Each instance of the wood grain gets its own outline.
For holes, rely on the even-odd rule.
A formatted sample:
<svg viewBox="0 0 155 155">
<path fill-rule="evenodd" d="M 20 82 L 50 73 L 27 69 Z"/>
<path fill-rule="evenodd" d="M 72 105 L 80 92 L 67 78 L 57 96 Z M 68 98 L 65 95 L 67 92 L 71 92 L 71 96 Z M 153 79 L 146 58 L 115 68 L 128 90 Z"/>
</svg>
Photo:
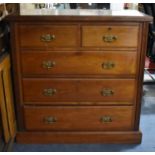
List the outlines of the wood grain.
<svg viewBox="0 0 155 155">
<path fill-rule="evenodd" d="M 32 25 L 20 25 L 18 31 L 19 29 L 20 41 L 20 46 L 25 47 L 43 47 L 46 49 L 48 49 L 50 47 L 77 47 L 78 44 L 77 39 L 78 32 L 78 28 L 77 26 L 69 25 L 66 26 L 52 25 L 53 26 L 45 24 L 43 25 L 38 25 L 34 24 Z M 44 35 L 50 35 L 48 34 L 56 36 L 55 37 L 55 39 L 47 42 L 43 41 L 41 41 L 41 36 Z"/>
<path fill-rule="evenodd" d="M 21 59 L 22 71 L 24 76 L 33 75 L 37 76 L 40 75 L 57 75 L 61 76 L 70 75 L 78 76 L 85 75 L 104 75 L 102 76 L 109 75 L 107 76 L 112 75 L 112 76 L 117 75 L 135 75 L 136 73 L 136 67 L 137 53 L 135 52 L 121 51 L 123 52 L 115 51 L 86 51 L 82 52 L 76 51 L 78 52 L 72 51 L 23 51 L 21 55 Z M 43 62 L 51 62 L 55 63 L 55 65 L 49 69 L 43 66 Z M 114 65 L 114 67 L 107 69 L 109 68 L 103 68 L 104 64 L 111 63 L 111 61 Z M 130 67 L 128 67 L 129 65 L 130 63 Z"/>
<path fill-rule="evenodd" d="M 143 69 L 145 54 L 146 40 L 142 37 L 147 35 L 148 22 L 152 21 L 152 17 L 136 12 L 133 15 L 131 11 L 121 11 L 116 14 L 103 15 L 101 10 L 77 10 L 70 11 L 66 10 L 60 11 L 55 10 L 57 14 L 53 14 L 42 16 L 26 16 L 14 15 L 7 17 L 6 21 L 11 22 L 11 30 L 12 56 L 14 80 L 14 89 L 15 91 L 19 131 L 17 138 L 17 142 L 33 143 L 31 142 L 44 143 L 99 143 L 140 143 L 142 135 L 139 131 L 139 123 L 141 100 Z M 101 126 L 98 122 L 98 116 L 107 113 L 115 118 L 111 125 Z M 55 115 L 61 121 L 55 127 L 42 124 L 42 119 L 51 115 Z M 53 34 L 57 37 L 50 42 L 46 43 L 40 40 L 40 36 L 44 34 Z M 48 70 L 42 67 L 43 61 L 55 61 L 55 66 Z M 104 61 L 114 61 L 115 65 L 109 70 L 102 68 Z M 104 39 L 105 35 L 114 35 L 114 41 L 106 43 Z M 57 89 L 53 95 L 47 95 L 48 90 L 52 89 Z M 101 95 L 106 90 L 111 95 L 107 96 Z M 61 131 L 66 130 L 67 132 Z"/>
<path fill-rule="evenodd" d="M 26 131 L 27 130 L 31 130 L 42 131 L 40 130 L 49 131 L 101 131 L 123 131 L 127 130 L 128 131 L 133 129 L 133 123 L 134 114 L 133 107 L 131 106 L 122 107 L 120 106 L 113 106 L 109 107 L 103 106 L 78 106 L 74 107 L 70 106 L 50 107 L 28 107 L 28 106 L 24 108 L 25 124 Z M 50 123 L 52 124 L 48 124 L 45 119 L 49 118 L 47 117 L 52 117 L 56 119 L 56 122 Z M 109 117 L 111 118 L 111 122 L 103 122 L 102 118 Z"/>
<path fill-rule="evenodd" d="M 14 101 L 13 97 L 12 86 L 10 70 L 10 58 L 8 54 L 3 57 L 3 58 L 0 62 L 0 96 L 0 106 L 2 117 L 3 127 L 5 142 L 8 143 L 10 139 L 14 139 L 14 138 L 16 134 L 16 123 L 14 107 Z"/>
<path fill-rule="evenodd" d="M 21 132 L 17 133 L 17 142 L 20 143 L 42 143 L 60 143 L 64 144 L 69 143 L 76 143 L 74 144 L 81 143 L 79 144 L 84 143 L 98 143 L 100 144 L 105 143 L 116 144 L 120 143 L 124 144 L 125 143 L 130 144 L 141 143 L 142 134 L 138 131 L 129 131 L 111 132 L 107 132 L 103 131 L 105 132 Z"/>
<path fill-rule="evenodd" d="M 26 21 L 34 22 L 38 21 L 45 22 L 63 22 L 61 21 L 74 22 L 76 21 L 81 22 L 107 22 L 111 21 L 118 22 L 130 22 L 128 21 L 135 22 L 150 22 L 154 19 L 152 17 L 144 14 L 138 11 L 134 10 L 125 10 L 108 12 L 109 10 L 106 13 L 105 11 L 107 10 L 100 10 L 94 9 L 96 10 L 84 9 L 86 10 L 80 9 L 74 9 L 76 10 L 70 9 L 59 10 L 55 9 L 57 10 L 53 10 L 53 12 L 50 12 L 50 14 L 38 15 L 38 10 L 36 10 L 36 16 L 34 13 L 34 15 L 30 13 L 29 15 L 21 16 L 18 13 L 13 15 L 14 16 L 8 16 L 6 20 L 14 22 L 28 22 Z"/>
<path fill-rule="evenodd" d="M 114 26 L 107 23 L 107 26 L 102 26 L 98 25 L 92 26 L 82 26 L 82 46 L 87 47 L 114 47 L 112 48 L 119 47 L 137 47 L 138 42 L 138 38 L 139 28 L 138 26 L 121 26 L 123 25 Z M 105 42 L 103 38 L 105 36 L 110 36 L 108 35 L 116 36 L 117 38 L 117 39 L 111 42 Z"/>
<path fill-rule="evenodd" d="M 139 45 L 140 46 L 139 49 L 139 56 L 140 54 L 139 61 L 139 65 L 138 65 L 139 67 L 137 79 L 138 79 L 138 84 L 137 82 L 138 87 L 137 92 L 136 102 L 136 106 L 137 112 L 136 110 L 135 125 L 135 130 L 138 130 L 139 128 L 140 121 L 141 105 L 142 101 L 143 87 L 143 82 L 144 72 L 145 58 L 147 50 L 147 42 L 148 34 L 149 24 L 147 23 L 143 23 L 142 28 L 143 26 L 143 30 L 141 36 L 143 36 L 141 41 Z"/>
<path fill-rule="evenodd" d="M 0 70 L 0 104 L 2 123 L 4 134 L 3 132 L 4 136 L 5 142 L 8 143 L 10 138 L 9 126 L 8 123 L 7 110 L 5 102 L 5 97 L 3 84 L 2 73 Z"/>
<path fill-rule="evenodd" d="M 54 101 L 64 102 L 62 101 L 79 102 L 102 102 L 123 101 L 127 101 L 132 103 L 134 101 L 134 97 L 135 91 L 136 90 L 135 83 L 137 81 L 130 79 L 119 79 L 115 80 L 115 79 L 110 80 L 106 79 L 105 80 L 99 79 L 40 79 L 36 79 L 32 78 L 34 79 L 23 79 L 23 92 L 24 102 L 28 102 L 34 104 L 32 103 L 42 102 L 42 104 L 56 102 Z M 48 96 L 44 95 L 44 89 L 56 89 L 56 93 L 54 95 Z M 114 94 L 107 96 L 103 96 L 101 92 L 106 89 L 111 90 L 112 90 Z"/>
<path fill-rule="evenodd" d="M 10 59 L 9 55 L 5 60 L 4 63 L 4 67 L 2 76 L 3 76 L 4 89 L 5 95 L 5 99 L 7 111 L 8 118 L 8 122 L 10 134 L 12 139 L 14 139 L 14 138 L 16 134 L 16 121 L 15 114 L 14 105 L 14 101 L 12 89 L 11 71 Z"/>
</svg>

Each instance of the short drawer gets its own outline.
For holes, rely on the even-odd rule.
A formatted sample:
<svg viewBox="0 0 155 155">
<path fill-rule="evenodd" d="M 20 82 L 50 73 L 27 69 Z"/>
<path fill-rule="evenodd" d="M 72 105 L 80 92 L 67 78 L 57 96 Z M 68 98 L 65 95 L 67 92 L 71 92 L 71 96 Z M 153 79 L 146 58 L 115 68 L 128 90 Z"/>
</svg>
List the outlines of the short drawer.
<svg viewBox="0 0 155 155">
<path fill-rule="evenodd" d="M 56 103 L 59 104 L 70 104 L 65 102 L 74 102 L 78 103 L 77 104 L 81 102 L 102 102 L 107 101 L 112 102 L 124 102 L 121 104 L 126 104 L 133 103 L 134 99 L 135 89 L 135 80 L 129 79 L 117 79 L 109 79 L 76 79 L 37 79 L 39 78 L 34 79 L 30 79 L 26 78 L 27 79 L 23 79 L 23 94 L 24 102 L 27 103 L 31 104 L 35 103 L 35 104 L 39 103 L 46 104 L 55 104 L 55 102 L 63 102 L 65 103 Z M 128 102 L 130 103 L 125 103 Z"/>
<path fill-rule="evenodd" d="M 21 53 L 22 71 L 24 75 L 57 75 L 62 76 L 67 75 L 101 75 L 135 75 L 136 71 L 137 52 L 119 52 L 111 51 L 105 52 L 101 51 L 95 52 L 89 51 L 91 52 L 74 52 L 68 51 L 60 52 L 56 51 L 48 52 L 30 52 L 26 51 Z"/>
<path fill-rule="evenodd" d="M 78 44 L 78 28 L 79 27 L 70 25 L 71 26 L 62 26 L 54 25 L 56 26 L 48 25 L 19 25 L 19 29 L 20 43 L 21 47 L 43 47 L 47 49 L 49 47 L 76 47 Z"/>
<path fill-rule="evenodd" d="M 25 107 L 24 110 L 24 114 L 25 126 L 26 130 L 44 130 L 67 131 L 100 131 L 107 131 L 130 130 L 133 128 L 133 122 L 134 116 L 133 107 L 131 106 L 110 106 L 112 107 L 104 106 L 79 106 L 73 107 L 69 106 L 61 107 L 63 106 L 55 107 L 56 106 L 50 107 L 33 107 L 29 106 L 31 107 Z"/>
<path fill-rule="evenodd" d="M 122 25 L 114 26 L 108 25 L 104 26 L 100 26 L 98 25 L 96 26 L 83 26 L 82 29 L 82 46 L 87 47 L 124 47 L 137 47 L 138 43 L 138 37 L 139 27 L 137 26 L 120 26 Z"/>
</svg>

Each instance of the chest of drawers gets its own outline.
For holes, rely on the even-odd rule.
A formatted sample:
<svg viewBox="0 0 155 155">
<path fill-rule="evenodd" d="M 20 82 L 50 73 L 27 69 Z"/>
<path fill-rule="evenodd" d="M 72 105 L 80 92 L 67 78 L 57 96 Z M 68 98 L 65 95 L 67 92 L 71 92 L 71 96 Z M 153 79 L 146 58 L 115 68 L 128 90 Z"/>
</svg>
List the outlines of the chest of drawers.
<svg viewBox="0 0 155 155">
<path fill-rule="evenodd" d="M 106 16 L 102 15 L 100 10 L 85 10 L 86 15 L 81 15 L 75 11 L 72 15 L 68 15 L 66 11 L 56 15 L 48 16 L 22 16 L 18 15 L 7 17 L 11 27 L 12 56 L 14 80 L 14 86 L 16 101 L 18 124 L 18 128 L 17 141 L 27 143 L 120 143 L 140 143 L 142 134 L 139 130 L 140 107 L 141 101 L 144 59 L 146 48 L 148 23 L 153 18 L 136 12 L 134 16 L 130 16 L 130 12 L 123 12 L 119 15 L 110 15 Z"/>
</svg>

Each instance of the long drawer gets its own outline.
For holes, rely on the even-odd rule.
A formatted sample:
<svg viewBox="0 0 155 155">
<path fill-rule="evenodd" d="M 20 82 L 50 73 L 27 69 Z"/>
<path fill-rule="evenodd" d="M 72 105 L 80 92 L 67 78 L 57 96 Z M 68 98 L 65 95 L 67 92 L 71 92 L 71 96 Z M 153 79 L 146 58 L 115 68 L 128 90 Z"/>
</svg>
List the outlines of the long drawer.
<svg viewBox="0 0 155 155">
<path fill-rule="evenodd" d="M 104 52 L 102 51 L 98 52 L 100 51 L 95 52 L 91 51 L 80 52 L 66 51 L 60 51 L 62 52 L 56 51 L 47 52 L 43 51 L 39 52 L 40 51 L 31 52 L 33 51 L 25 51 L 21 53 L 21 55 L 22 71 L 24 75 L 61 75 L 59 76 L 68 75 L 121 75 L 134 75 L 136 72 L 137 52 L 131 52 L 123 51 L 125 52 L 111 51 Z"/>
<path fill-rule="evenodd" d="M 111 101 L 119 102 L 119 101 L 124 103 L 125 101 L 133 103 L 135 95 L 136 86 L 135 83 L 136 81 L 133 79 L 57 79 L 47 79 L 31 78 L 33 79 L 25 78 L 27 79 L 23 79 L 23 98 L 25 103 L 35 104 L 40 103 L 44 104 L 48 103 L 50 104 L 54 104 L 54 102 L 86 102 L 101 102 L 106 101 L 113 102 Z"/>
<path fill-rule="evenodd" d="M 20 46 L 23 47 L 42 47 L 46 48 L 51 47 L 77 47 L 78 43 L 78 28 L 77 26 L 69 25 L 62 25 L 64 26 L 56 25 L 40 25 L 38 24 L 34 25 L 30 25 L 26 24 L 24 25 L 20 24 L 19 27 Z"/>
<path fill-rule="evenodd" d="M 138 43 L 138 39 L 139 27 L 138 25 L 132 26 L 112 25 L 108 24 L 110 25 L 101 26 L 103 25 L 85 26 L 83 26 L 82 29 L 82 46 L 87 47 L 114 47 L 112 48 L 119 47 L 137 47 Z"/>
<path fill-rule="evenodd" d="M 24 108 L 25 129 L 30 130 L 52 130 L 61 131 L 65 130 L 80 131 L 106 131 L 106 130 L 110 131 L 127 130 L 131 130 L 133 127 L 133 122 L 134 116 L 133 107 L 131 106 L 104 106 L 92 106 L 94 107 L 88 106 L 78 106 L 74 107 L 70 106 L 60 107 L 62 106 L 56 107 L 55 106 L 49 107 L 34 107 L 28 106 Z"/>
</svg>

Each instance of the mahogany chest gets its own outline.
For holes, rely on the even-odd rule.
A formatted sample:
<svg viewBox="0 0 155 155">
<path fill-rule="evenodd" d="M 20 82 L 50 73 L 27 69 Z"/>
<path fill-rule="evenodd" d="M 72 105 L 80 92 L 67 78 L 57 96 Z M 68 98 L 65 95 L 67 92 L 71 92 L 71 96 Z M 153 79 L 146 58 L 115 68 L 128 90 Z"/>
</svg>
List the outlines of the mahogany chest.
<svg viewBox="0 0 155 155">
<path fill-rule="evenodd" d="M 108 15 L 104 15 L 104 12 L 100 10 L 75 10 L 59 11 L 57 10 L 50 15 L 13 15 L 6 19 L 10 22 L 11 32 L 12 58 L 13 68 L 14 86 L 18 124 L 17 142 L 28 143 L 140 143 L 142 134 L 139 129 L 139 125 L 141 101 L 144 63 L 147 42 L 148 24 L 153 18 L 135 11 L 112 12 Z"/>
</svg>

